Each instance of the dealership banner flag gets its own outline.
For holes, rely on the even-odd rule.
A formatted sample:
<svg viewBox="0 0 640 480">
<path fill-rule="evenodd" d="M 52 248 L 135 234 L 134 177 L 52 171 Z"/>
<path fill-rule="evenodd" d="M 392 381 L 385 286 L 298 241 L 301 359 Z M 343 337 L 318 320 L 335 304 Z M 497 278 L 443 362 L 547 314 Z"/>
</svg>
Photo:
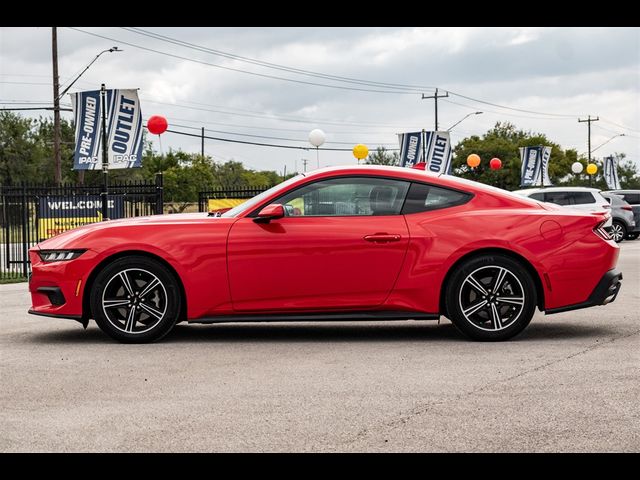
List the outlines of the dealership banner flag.
<svg viewBox="0 0 640 480">
<path fill-rule="evenodd" d="M 426 165 L 425 170 L 438 174 L 450 174 L 451 170 L 451 159 L 452 155 L 451 146 L 450 135 L 448 131 L 425 131 L 425 138 Z"/>
<path fill-rule="evenodd" d="M 412 167 L 416 164 L 422 162 L 422 131 L 414 132 L 398 134 L 400 146 L 400 167 Z"/>
<path fill-rule="evenodd" d="M 109 169 L 133 168 L 141 166 L 142 154 L 142 131 L 143 125 L 139 99 L 136 89 L 108 89 L 106 93 L 106 116 L 107 148 Z M 102 118 L 100 90 L 94 90 L 75 93 L 71 94 L 75 120 L 76 132 L 76 145 L 74 157 L 74 170 L 102 169 Z"/>
<path fill-rule="evenodd" d="M 550 180 L 548 172 L 548 168 L 552 147 L 548 146 L 544 146 L 541 151 L 542 159 L 542 164 L 541 169 L 543 186 L 552 186 L 551 180 Z"/>
<path fill-rule="evenodd" d="M 616 190 L 621 189 L 620 181 L 619 180 L 617 170 L 617 159 L 612 156 L 604 157 L 603 174 L 604 178 L 608 188 L 612 190 Z"/>
<path fill-rule="evenodd" d="M 548 168 L 551 152 L 551 147 L 547 146 L 533 146 L 531 147 L 521 147 L 520 152 L 522 164 L 521 171 L 521 179 L 520 186 L 524 187 L 543 186 L 552 186 L 548 173 Z"/>
</svg>

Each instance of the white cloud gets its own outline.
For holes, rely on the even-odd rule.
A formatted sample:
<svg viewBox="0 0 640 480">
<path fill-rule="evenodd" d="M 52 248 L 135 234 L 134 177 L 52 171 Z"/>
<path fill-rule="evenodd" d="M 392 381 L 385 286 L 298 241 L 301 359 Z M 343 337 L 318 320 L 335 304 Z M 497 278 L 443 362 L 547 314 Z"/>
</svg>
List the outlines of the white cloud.
<svg viewBox="0 0 640 480">
<path fill-rule="evenodd" d="M 386 82 L 437 86 L 491 102 L 535 111 L 600 116 L 602 120 L 593 124 L 592 145 L 598 145 L 617 133 L 626 132 L 629 136 L 617 138 L 597 151 L 597 156 L 623 150 L 636 162 L 640 157 L 640 30 L 629 28 L 487 28 L 153 28 L 149 30 L 196 44 L 283 65 L 331 74 Z M 170 106 L 143 101 L 144 115 L 165 114 L 171 123 L 238 133 L 296 139 L 306 146 L 307 132 L 318 125 L 326 131 L 329 142 L 396 144 L 396 132 L 433 127 L 433 100 L 422 100 L 420 95 L 397 95 L 341 90 L 246 75 L 138 49 L 125 42 L 214 64 L 323 84 L 326 80 L 256 66 L 161 42 L 120 28 L 82 28 L 117 40 L 105 40 L 64 28 L 59 28 L 60 74 L 64 80 L 76 74 L 101 50 L 118 44 L 125 52 L 103 55 L 76 84 L 81 89 L 98 88 L 103 81 L 107 86 L 140 87 L 141 97 L 184 106 Z M 24 83 L 0 83 L 0 100 L 25 99 L 51 101 L 50 28 L 1 28 L 0 33 L 0 81 Z M 440 102 L 440 125 L 446 128 L 471 111 L 481 110 L 486 113 L 468 118 L 452 132 L 456 141 L 469 134 L 481 134 L 499 120 L 513 121 L 518 127 L 542 132 L 565 147 L 586 151 L 586 126 L 573 118 L 549 118 L 501 109 L 453 96 Z M 250 146 L 207 140 L 205 150 L 219 160 L 235 158 L 254 168 L 292 169 L 295 162 L 308 157 L 315 166 L 315 152 Z M 162 146 L 200 151 L 200 140 L 165 133 Z M 350 152 L 321 152 L 321 164 L 356 163 Z M 252 138 L 265 143 L 293 143 L 282 140 Z M 287 121 L 274 117 L 295 117 L 301 120 Z M 613 123 L 632 127 L 635 131 L 624 130 Z M 232 137 L 219 132 L 211 136 Z"/>
</svg>

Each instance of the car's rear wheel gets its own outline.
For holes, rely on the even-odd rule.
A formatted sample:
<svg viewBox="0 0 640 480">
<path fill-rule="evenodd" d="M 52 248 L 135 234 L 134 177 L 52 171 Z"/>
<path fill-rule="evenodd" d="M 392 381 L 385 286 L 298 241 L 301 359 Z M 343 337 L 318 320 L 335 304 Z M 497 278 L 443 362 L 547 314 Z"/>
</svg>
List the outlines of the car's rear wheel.
<svg viewBox="0 0 640 480">
<path fill-rule="evenodd" d="M 627 240 L 633 240 L 637 239 L 640 235 L 640 233 L 628 233 L 626 237 Z"/>
<path fill-rule="evenodd" d="M 452 275 L 448 283 L 445 299 L 448 316 L 459 330 L 474 340 L 497 341 L 509 339 L 521 332 L 531 321 L 537 304 L 536 287 L 528 271 L 518 262 L 504 255 L 490 254 L 472 258 L 463 263 Z"/>
<path fill-rule="evenodd" d="M 621 222 L 617 221 L 613 221 L 612 226 L 610 230 L 610 233 L 614 241 L 617 243 L 621 242 L 627 235 L 627 231 L 625 225 Z"/>
<path fill-rule="evenodd" d="M 96 322 L 103 331 L 118 341 L 126 343 L 146 343 L 159 340 L 171 330 L 178 320 L 181 304 L 180 289 L 172 273 L 158 261 L 142 256 L 128 256 L 117 259 L 105 267 L 96 277 L 90 296 L 91 311 Z"/>
</svg>

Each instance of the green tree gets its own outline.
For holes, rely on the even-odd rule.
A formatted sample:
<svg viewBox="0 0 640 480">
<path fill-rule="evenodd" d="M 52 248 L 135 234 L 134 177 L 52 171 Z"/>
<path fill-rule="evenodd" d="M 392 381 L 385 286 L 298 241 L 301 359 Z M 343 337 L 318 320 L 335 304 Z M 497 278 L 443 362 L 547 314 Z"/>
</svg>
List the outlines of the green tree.
<svg viewBox="0 0 640 480">
<path fill-rule="evenodd" d="M 198 202 L 198 192 L 210 189 L 214 182 L 214 177 L 209 159 L 196 155 L 189 156 L 183 152 L 178 152 L 175 157 L 183 157 L 182 163 L 178 163 L 166 169 L 163 174 L 164 188 L 164 197 L 166 202 Z M 184 157 L 189 157 L 190 163 L 184 164 Z"/>
<path fill-rule="evenodd" d="M 17 115 L 11 112 L 0 112 L 0 184 L 11 185 L 31 178 L 35 178 L 40 166 L 38 164 L 41 159 L 38 156 L 35 148 L 37 141 L 33 127 L 34 121 Z"/>
<path fill-rule="evenodd" d="M 378 147 L 375 152 L 369 154 L 369 156 L 365 159 L 364 163 L 374 165 L 386 165 L 395 166 L 399 165 L 399 153 L 395 151 L 389 152 L 383 147 Z"/>
<path fill-rule="evenodd" d="M 517 129 L 514 124 L 498 122 L 495 126 L 482 136 L 474 136 L 468 137 L 459 142 L 454 149 L 453 168 L 454 175 L 478 181 L 511 191 L 520 188 L 520 176 L 521 164 L 519 148 L 527 146 L 544 145 L 552 147 L 549 165 L 549 175 L 553 184 L 561 184 L 563 179 L 571 171 L 570 166 L 577 158 L 577 152 L 571 149 L 563 150 L 560 145 L 549 140 L 544 134 L 529 132 Z M 474 169 L 467 166 L 466 159 L 472 153 L 478 154 L 482 160 L 480 166 Z M 502 168 L 498 170 L 490 170 L 489 161 L 493 156 L 502 160 Z"/>
</svg>

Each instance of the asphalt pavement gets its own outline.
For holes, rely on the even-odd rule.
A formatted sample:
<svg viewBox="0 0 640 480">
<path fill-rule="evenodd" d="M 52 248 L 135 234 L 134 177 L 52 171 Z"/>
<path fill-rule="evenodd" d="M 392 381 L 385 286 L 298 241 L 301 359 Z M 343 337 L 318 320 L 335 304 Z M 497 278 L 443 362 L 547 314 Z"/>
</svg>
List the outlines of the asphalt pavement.
<svg viewBox="0 0 640 480">
<path fill-rule="evenodd" d="M 267 324 L 180 325 L 161 344 L 123 345 L 113 342 L 92 323 L 85 332 L 78 322 L 27 315 L 29 297 L 25 284 L 0 285 L 0 452 L 135 451 L 288 451 L 555 452 L 640 451 L 640 240 L 622 243 L 619 267 L 624 273 L 622 292 L 612 305 L 547 316 L 538 313 L 524 333 L 507 343 L 475 343 L 463 338 L 448 321 L 375 322 Z"/>
</svg>

